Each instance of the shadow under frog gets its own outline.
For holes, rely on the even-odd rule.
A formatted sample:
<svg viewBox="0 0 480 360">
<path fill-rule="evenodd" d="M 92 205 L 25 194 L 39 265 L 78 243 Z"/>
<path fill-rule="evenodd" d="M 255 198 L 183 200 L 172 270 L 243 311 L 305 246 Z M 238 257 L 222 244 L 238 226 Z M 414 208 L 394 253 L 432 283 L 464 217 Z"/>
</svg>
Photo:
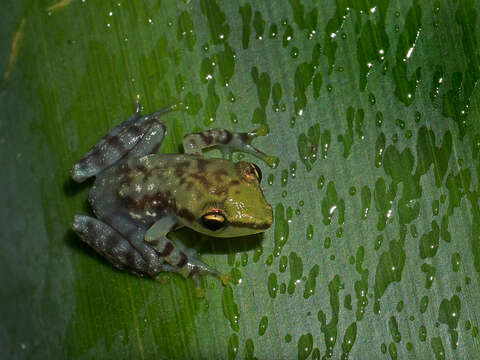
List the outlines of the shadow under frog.
<svg viewBox="0 0 480 360">
<path fill-rule="evenodd" d="M 156 154 L 166 134 L 166 127 L 159 117 L 173 109 L 166 108 L 145 116 L 141 114 L 139 104 L 137 110 L 131 117 L 113 129 L 90 150 L 71 170 L 72 180 L 82 182 L 91 177 L 95 177 L 88 200 L 96 217 L 75 214 L 72 228 L 80 238 L 117 268 L 129 271 L 139 276 L 148 275 L 154 277 L 163 272 L 172 272 L 198 280 L 201 274 L 214 275 L 226 283 L 229 277 L 208 266 L 199 259 L 195 248 L 197 235 L 183 242 L 168 234 L 182 228 L 188 228 L 198 233 L 218 238 L 240 238 L 236 240 L 209 242 L 208 247 L 215 252 L 228 252 L 257 246 L 260 240 L 260 236 L 250 237 L 246 244 L 242 238 L 247 235 L 260 234 L 271 226 L 273 219 L 271 205 L 266 201 L 260 184 L 262 175 L 259 167 L 252 163 L 242 161 L 235 163 L 231 161 L 232 153 L 238 151 L 250 153 L 274 167 L 279 160 L 260 151 L 251 145 L 253 139 L 267 134 L 266 125 L 248 133 L 233 133 L 224 129 L 215 129 L 195 134 L 186 135 L 183 140 L 185 154 Z M 219 148 L 229 159 L 203 157 L 201 151 L 213 147 Z"/>
</svg>

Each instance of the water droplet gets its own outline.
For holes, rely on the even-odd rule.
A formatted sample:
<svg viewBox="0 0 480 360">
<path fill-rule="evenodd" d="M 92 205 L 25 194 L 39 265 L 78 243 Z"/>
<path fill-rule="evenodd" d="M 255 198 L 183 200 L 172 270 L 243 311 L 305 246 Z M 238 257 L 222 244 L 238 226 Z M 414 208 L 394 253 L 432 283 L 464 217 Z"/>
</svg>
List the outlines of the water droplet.
<svg viewBox="0 0 480 360">
<path fill-rule="evenodd" d="M 278 29 L 276 24 L 271 24 L 270 28 L 269 29 L 269 38 L 272 39 L 276 38 L 276 37 L 278 33 Z"/>
<path fill-rule="evenodd" d="M 344 223 L 345 207 L 345 200 L 339 197 L 334 184 L 333 181 L 330 181 L 327 186 L 326 196 L 324 198 L 321 203 L 321 208 L 323 216 L 323 223 L 328 226 L 331 222 L 334 214 L 338 212 L 338 224 L 341 225 Z"/>
<path fill-rule="evenodd" d="M 231 329 L 238 333 L 239 327 L 238 321 L 240 317 L 238 305 L 235 302 L 233 296 L 233 291 L 231 286 L 228 285 L 223 288 L 222 299 L 222 307 L 225 318 L 230 322 Z"/>
<path fill-rule="evenodd" d="M 401 340 L 401 334 L 399 331 L 398 327 L 398 323 L 395 317 L 393 316 L 391 316 L 389 320 L 389 329 L 393 340 L 397 343 L 399 343 Z"/>
<path fill-rule="evenodd" d="M 248 263 L 248 253 L 244 252 L 241 256 L 241 264 L 244 268 Z"/>
<path fill-rule="evenodd" d="M 231 283 L 237 285 L 241 283 L 242 281 L 242 275 L 240 271 L 237 267 L 233 267 L 230 272 L 231 278 Z"/>
<path fill-rule="evenodd" d="M 343 228 L 341 227 L 339 227 L 335 232 L 336 237 L 338 238 L 342 238 L 343 236 Z"/>
<path fill-rule="evenodd" d="M 322 189 L 325 183 L 325 177 L 322 175 L 320 175 L 318 179 L 317 184 L 318 189 Z"/>
<path fill-rule="evenodd" d="M 245 343 L 245 359 L 252 360 L 254 359 L 254 344 L 252 339 L 250 338 L 248 338 Z"/>
<path fill-rule="evenodd" d="M 283 47 L 287 47 L 290 42 L 293 38 L 294 34 L 294 30 L 293 29 L 290 25 L 286 25 L 285 31 L 282 39 L 282 43 Z"/>
<path fill-rule="evenodd" d="M 307 228 L 306 237 L 307 240 L 311 240 L 313 239 L 314 229 L 313 225 L 311 224 L 309 224 Z"/>
<path fill-rule="evenodd" d="M 258 333 L 261 336 L 263 336 L 265 333 L 268 327 L 268 318 L 267 316 L 263 316 L 259 324 Z"/>
<path fill-rule="evenodd" d="M 378 235 L 375 241 L 374 249 L 377 251 L 378 250 L 379 250 L 382 244 L 384 239 L 383 235 L 379 234 L 381 235 Z"/>
<path fill-rule="evenodd" d="M 379 168 L 383 165 L 383 157 L 385 149 L 386 141 L 386 139 L 384 134 L 382 131 L 378 137 L 376 141 L 375 150 L 375 165 L 378 169 Z"/>
<path fill-rule="evenodd" d="M 397 307 L 396 308 L 397 312 L 401 312 L 402 311 L 404 306 L 404 302 L 402 300 L 397 303 Z"/>
<path fill-rule="evenodd" d="M 472 329 L 472 337 L 476 338 L 477 337 L 479 332 L 479 328 L 476 326 L 475 325 Z"/>
<path fill-rule="evenodd" d="M 231 360 L 235 359 L 236 356 L 238 352 L 239 346 L 239 342 L 238 335 L 235 333 L 230 336 L 228 344 L 228 358 Z"/>
<path fill-rule="evenodd" d="M 316 284 L 316 279 L 319 273 L 319 267 L 316 263 L 311 269 L 309 273 L 308 278 L 305 283 L 305 287 L 303 297 L 306 299 L 315 294 Z"/>
<path fill-rule="evenodd" d="M 291 252 L 289 256 L 290 272 L 290 279 L 288 285 L 287 292 L 292 295 L 295 291 L 297 283 L 298 284 L 299 284 L 303 274 L 303 262 L 301 258 L 294 252 Z"/>
<path fill-rule="evenodd" d="M 425 296 L 422 297 L 420 303 L 420 312 L 423 314 L 427 310 L 429 302 L 429 297 L 425 295 Z"/>
<path fill-rule="evenodd" d="M 368 186 L 366 186 L 366 185 L 362 187 L 361 194 L 362 213 L 361 217 L 363 221 L 364 220 L 367 219 L 370 207 L 371 201 L 371 192 Z"/>
<path fill-rule="evenodd" d="M 256 38 L 259 40 L 263 40 L 263 36 L 265 29 L 265 22 L 260 12 L 258 11 L 256 11 L 254 15 L 253 24 L 256 34 Z"/>
<path fill-rule="evenodd" d="M 369 93 L 368 98 L 369 102 L 371 105 L 375 105 L 376 101 L 375 95 L 373 93 Z"/>
<path fill-rule="evenodd" d="M 349 192 L 350 195 L 352 196 L 356 194 L 356 190 L 357 191 L 355 186 L 351 186 L 353 187 L 350 187 Z"/>
<path fill-rule="evenodd" d="M 405 127 L 405 121 L 404 121 L 400 119 L 396 119 L 396 127 L 397 125 L 400 129 L 404 129 Z"/>
<path fill-rule="evenodd" d="M 425 284 L 426 289 L 430 289 L 435 277 L 436 272 L 436 268 L 426 263 L 424 263 L 421 267 L 422 272 L 424 272 L 426 277 Z"/>
<path fill-rule="evenodd" d="M 440 337 L 435 337 L 431 339 L 431 344 L 436 360 L 444 360 L 445 358 L 445 349 L 444 349 L 442 341 Z"/>
<path fill-rule="evenodd" d="M 313 336 L 309 333 L 307 334 L 301 335 L 301 336 L 298 342 L 298 357 L 296 357 L 300 360 L 304 360 L 307 359 L 312 351 L 313 347 Z"/>
<path fill-rule="evenodd" d="M 377 127 L 381 127 L 383 124 L 383 113 L 381 112 L 377 112 L 376 115 L 376 125 Z"/>
<path fill-rule="evenodd" d="M 296 177 L 296 162 L 291 162 L 289 168 L 291 177 L 294 178 Z"/>
<path fill-rule="evenodd" d="M 458 272 L 460 270 L 461 260 L 460 254 L 457 252 L 455 252 L 452 256 L 451 261 L 452 265 L 452 269 L 454 272 Z"/>
<path fill-rule="evenodd" d="M 325 249 L 329 249 L 331 245 L 331 239 L 332 238 L 328 237 L 324 240 L 324 247 Z"/>
<path fill-rule="evenodd" d="M 274 239 L 275 243 L 274 248 L 274 255 L 279 256 L 283 247 L 288 240 L 289 232 L 289 225 L 285 216 L 285 211 L 283 206 L 280 202 L 275 209 L 275 218 Z"/>
<path fill-rule="evenodd" d="M 435 220 L 431 222 L 432 228 L 431 232 L 426 233 L 421 237 L 419 245 L 420 255 L 421 259 L 423 259 L 435 256 L 438 250 L 439 244 L 440 228 Z"/>
<path fill-rule="evenodd" d="M 357 334 L 357 326 L 356 322 L 352 322 L 347 328 L 345 332 L 342 344 L 342 354 L 341 359 L 348 359 L 349 354 L 355 343 Z"/>
<path fill-rule="evenodd" d="M 425 342 L 427 337 L 427 330 L 425 326 L 423 325 L 421 325 L 419 329 L 419 339 L 421 342 Z"/>
<path fill-rule="evenodd" d="M 278 285 L 277 276 L 275 273 L 270 273 L 269 277 L 268 278 L 268 292 L 271 298 L 276 298 L 277 293 L 278 289 Z"/>
<path fill-rule="evenodd" d="M 272 186 L 274 182 L 274 176 L 275 175 L 271 174 L 268 176 L 267 183 L 271 186 Z"/>
<path fill-rule="evenodd" d="M 299 49 L 296 47 L 292 47 L 291 52 L 290 54 L 292 58 L 297 58 L 299 54 Z"/>
<path fill-rule="evenodd" d="M 253 260 L 254 263 L 258 262 L 260 258 L 263 253 L 263 246 L 260 245 L 256 247 L 254 251 Z"/>
<path fill-rule="evenodd" d="M 281 273 L 285 272 L 288 264 L 288 259 L 285 255 L 281 257 L 279 263 L 279 270 Z"/>
<path fill-rule="evenodd" d="M 396 360 L 398 359 L 398 355 L 396 345 L 394 343 L 390 343 L 388 347 L 389 354 L 392 360 Z"/>
</svg>

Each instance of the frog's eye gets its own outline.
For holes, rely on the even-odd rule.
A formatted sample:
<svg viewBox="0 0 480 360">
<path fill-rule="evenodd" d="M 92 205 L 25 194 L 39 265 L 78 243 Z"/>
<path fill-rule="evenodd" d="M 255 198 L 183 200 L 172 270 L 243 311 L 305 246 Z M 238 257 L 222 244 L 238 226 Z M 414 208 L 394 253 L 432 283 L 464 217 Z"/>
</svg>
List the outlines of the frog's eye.
<svg viewBox="0 0 480 360">
<path fill-rule="evenodd" d="M 253 167 L 255 175 L 258 180 L 259 184 L 261 182 L 262 178 L 262 172 L 260 168 L 256 165 L 257 164 L 252 163 L 251 164 Z"/>
<path fill-rule="evenodd" d="M 203 215 L 201 219 L 204 226 L 208 229 L 212 231 L 215 231 L 225 226 L 226 220 L 225 222 L 225 218 L 222 214 L 215 212 L 211 213 L 208 213 L 204 215 Z"/>
</svg>

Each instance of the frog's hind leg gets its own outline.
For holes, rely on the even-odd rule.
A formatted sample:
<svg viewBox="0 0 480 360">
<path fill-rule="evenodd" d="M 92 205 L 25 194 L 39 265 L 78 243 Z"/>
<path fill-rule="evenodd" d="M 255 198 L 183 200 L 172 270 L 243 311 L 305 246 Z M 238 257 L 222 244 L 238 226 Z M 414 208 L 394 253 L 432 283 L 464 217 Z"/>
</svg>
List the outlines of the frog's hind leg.
<svg viewBox="0 0 480 360">
<path fill-rule="evenodd" d="M 179 241 L 167 238 L 166 236 L 172 223 L 168 223 L 168 219 L 158 221 L 149 229 L 145 235 L 145 242 L 154 248 L 161 257 L 170 265 L 167 271 L 175 272 L 186 278 L 193 277 L 198 283 L 199 275 L 207 274 L 212 275 L 221 279 L 223 283 L 228 282 L 228 276 L 223 275 L 216 270 L 211 268 L 199 259 L 197 252 L 193 249 L 188 248 Z"/>
<path fill-rule="evenodd" d="M 186 135 L 183 139 L 183 145 L 186 154 L 198 154 L 204 149 L 212 147 L 217 147 L 226 155 L 231 158 L 233 152 L 242 152 L 249 153 L 264 161 L 268 165 L 273 168 L 277 166 L 279 160 L 274 156 L 269 156 L 250 144 L 255 137 L 264 136 L 268 133 L 268 127 L 263 125 L 253 131 L 246 133 L 234 133 L 224 129 L 214 129 L 199 133 L 191 134 Z"/>
<path fill-rule="evenodd" d="M 162 258 L 158 256 L 145 258 L 127 239 L 109 225 L 95 218 L 84 215 L 75 215 L 72 226 L 73 229 L 81 239 L 93 248 L 97 252 L 106 258 L 116 267 L 123 270 L 127 270 L 137 275 L 141 276 L 145 275 L 156 276 L 159 272 L 164 271 L 164 263 Z"/>
<path fill-rule="evenodd" d="M 146 155 L 156 151 L 162 142 L 166 131 L 166 127 L 160 120 L 159 116 L 175 109 L 171 107 L 166 108 L 145 116 L 141 115 L 139 106 L 137 106 L 137 111 L 128 119 L 113 129 L 92 148 L 80 161 L 75 164 L 71 170 L 71 177 L 77 182 L 82 182 L 88 178 L 94 176 L 115 163 L 128 154 L 136 156 Z"/>
</svg>

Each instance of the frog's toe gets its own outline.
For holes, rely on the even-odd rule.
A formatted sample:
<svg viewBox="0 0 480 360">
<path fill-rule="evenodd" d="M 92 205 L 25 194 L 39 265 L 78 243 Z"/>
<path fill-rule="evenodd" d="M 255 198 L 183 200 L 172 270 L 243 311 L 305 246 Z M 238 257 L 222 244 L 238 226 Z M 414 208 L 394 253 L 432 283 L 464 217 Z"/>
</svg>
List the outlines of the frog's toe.
<svg viewBox="0 0 480 360">
<path fill-rule="evenodd" d="M 220 274 L 219 277 L 222 282 L 222 283 L 224 286 L 228 285 L 231 281 L 231 275 L 228 273 L 223 273 L 225 274 Z"/>
<path fill-rule="evenodd" d="M 205 289 L 200 287 L 195 287 L 195 297 L 200 298 L 204 298 L 205 294 Z"/>
</svg>

